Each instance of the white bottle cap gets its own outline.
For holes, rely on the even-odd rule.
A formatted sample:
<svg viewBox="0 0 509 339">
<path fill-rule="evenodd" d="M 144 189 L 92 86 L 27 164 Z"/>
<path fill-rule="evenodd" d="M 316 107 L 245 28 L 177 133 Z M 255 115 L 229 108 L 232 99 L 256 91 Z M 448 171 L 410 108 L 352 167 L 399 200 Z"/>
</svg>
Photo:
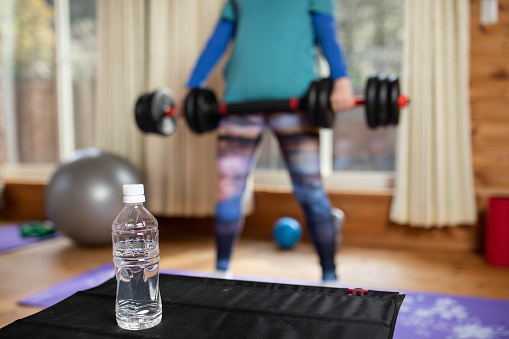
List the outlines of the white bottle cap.
<svg viewBox="0 0 509 339">
<path fill-rule="evenodd" d="M 145 202 L 144 188 L 144 184 L 124 184 L 123 187 L 123 202 L 126 203 L 140 203 Z"/>
</svg>

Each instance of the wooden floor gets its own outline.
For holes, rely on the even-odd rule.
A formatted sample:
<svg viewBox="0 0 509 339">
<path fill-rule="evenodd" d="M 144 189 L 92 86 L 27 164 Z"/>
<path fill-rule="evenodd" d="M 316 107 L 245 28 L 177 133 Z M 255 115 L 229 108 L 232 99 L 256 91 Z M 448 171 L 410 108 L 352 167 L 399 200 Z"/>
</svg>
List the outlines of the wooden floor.
<svg viewBox="0 0 509 339">
<path fill-rule="evenodd" d="M 428 291 L 509 299 L 509 269 L 488 267 L 480 255 L 472 253 L 415 251 L 342 247 L 337 254 L 337 261 L 341 278 L 341 286 L 401 291 Z M 22 298 L 112 260 L 110 247 L 98 248 L 82 248 L 65 238 L 59 238 L 45 241 L 29 247 L 0 255 L 0 328 L 19 318 L 27 316 L 41 310 L 37 308 L 17 305 L 17 301 Z M 311 283 L 319 283 L 320 273 L 314 251 L 309 243 L 301 243 L 291 251 L 281 251 L 270 241 L 241 239 L 236 249 L 232 264 L 234 274 L 243 277 L 264 278 L 271 280 Z M 213 238 L 207 237 L 185 236 L 172 234 L 161 241 L 161 267 L 212 272 L 215 253 Z"/>
</svg>

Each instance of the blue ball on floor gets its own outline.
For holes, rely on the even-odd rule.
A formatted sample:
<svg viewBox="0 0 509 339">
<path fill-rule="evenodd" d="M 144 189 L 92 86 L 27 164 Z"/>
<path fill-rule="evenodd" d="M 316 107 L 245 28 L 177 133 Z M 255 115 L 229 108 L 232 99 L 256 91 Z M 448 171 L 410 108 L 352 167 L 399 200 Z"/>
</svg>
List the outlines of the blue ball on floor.
<svg viewBox="0 0 509 339">
<path fill-rule="evenodd" d="M 279 219 L 274 223 L 273 230 L 273 237 L 278 246 L 284 249 L 289 249 L 293 248 L 300 239 L 302 232 L 302 228 L 299 222 L 292 218 L 288 217 L 284 217 Z"/>
</svg>

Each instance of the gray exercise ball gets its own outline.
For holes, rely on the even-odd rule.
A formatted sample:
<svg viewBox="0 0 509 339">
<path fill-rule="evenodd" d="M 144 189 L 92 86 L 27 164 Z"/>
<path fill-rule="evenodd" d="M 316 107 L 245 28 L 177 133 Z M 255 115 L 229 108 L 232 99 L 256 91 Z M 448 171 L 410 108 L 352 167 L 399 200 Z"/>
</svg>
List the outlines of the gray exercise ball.
<svg viewBox="0 0 509 339">
<path fill-rule="evenodd" d="M 61 164 L 53 176 L 45 191 L 45 209 L 48 219 L 54 222 L 57 230 L 81 245 L 90 246 L 111 245 L 111 224 L 124 205 L 122 201 L 123 194 L 122 189 L 124 184 L 135 184 L 142 183 L 141 177 L 132 165 L 120 157 L 104 152 L 97 148 L 88 148 L 75 151 L 69 159 Z"/>
</svg>

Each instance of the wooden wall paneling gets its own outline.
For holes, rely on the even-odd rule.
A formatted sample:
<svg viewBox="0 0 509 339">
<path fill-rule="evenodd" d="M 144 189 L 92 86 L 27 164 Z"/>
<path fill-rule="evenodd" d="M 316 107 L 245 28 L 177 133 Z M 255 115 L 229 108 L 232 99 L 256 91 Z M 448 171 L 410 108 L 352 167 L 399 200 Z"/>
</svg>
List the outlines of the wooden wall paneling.
<svg viewBox="0 0 509 339">
<path fill-rule="evenodd" d="M 498 0 L 498 22 L 509 23 L 509 3 L 505 0 Z M 472 24 L 476 26 L 480 24 L 480 12 L 481 0 L 471 0 L 471 5 L 472 13 L 471 20 Z"/>
<path fill-rule="evenodd" d="M 344 245 L 349 245 L 367 247 L 404 248 L 410 249 L 433 250 L 470 251 L 479 248 L 478 226 L 462 226 L 458 227 L 425 229 L 390 223 L 388 219 L 392 197 L 392 192 L 378 193 L 348 192 L 330 192 L 329 196 L 333 206 L 340 208 L 345 212 L 346 220 L 342 232 Z M 295 199 L 290 192 L 272 191 L 255 191 L 257 207 L 253 215 L 247 217 L 242 237 L 267 238 L 271 237 L 272 225 L 278 218 L 286 216 L 295 218 L 305 227 L 303 216 Z M 303 241 L 310 241 L 305 232 Z"/>
<path fill-rule="evenodd" d="M 392 192 L 382 193 L 373 193 L 351 192 L 339 193 L 330 193 L 331 204 L 343 210 L 346 216 L 346 221 L 344 226 L 343 233 L 346 237 L 358 235 L 363 235 L 378 236 L 385 234 L 388 225 L 390 206 L 392 199 Z"/>
<path fill-rule="evenodd" d="M 492 62 L 485 59 L 482 61 L 477 61 L 483 59 L 476 59 L 472 63 L 472 67 L 470 75 L 471 82 L 479 87 L 478 83 L 489 81 L 509 81 L 509 63 L 504 63 L 497 60 Z"/>
<path fill-rule="evenodd" d="M 343 193 L 329 193 L 332 206 L 342 209 L 347 217 L 342 233 L 346 236 L 350 234 L 366 234 L 370 236 L 377 236 L 385 233 L 388 220 L 388 213 L 392 194 L 382 194 L 350 193 L 347 192 Z M 247 217 L 246 224 L 244 232 L 250 236 L 265 238 L 270 235 L 273 223 L 278 219 L 286 216 L 295 218 L 305 227 L 304 218 L 299 205 L 291 192 L 256 191 L 255 196 L 256 210 L 253 215 Z"/>
<path fill-rule="evenodd" d="M 474 147 L 479 147 L 483 150 L 491 147 L 496 148 L 505 147 L 509 146 L 509 123 L 494 122 L 486 121 L 479 122 L 473 122 L 472 125 L 473 134 L 473 138 L 472 142 Z M 508 106 L 506 114 L 509 114 L 509 108 Z"/>
<path fill-rule="evenodd" d="M 473 123 L 487 121 L 493 123 L 509 123 L 509 97 L 499 97 L 497 98 L 493 98 L 489 100 L 483 100 L 483 98 L 479 98 L 476 100 L 471 100 L 471 111 L 472 119 Z"/>
<path fill-rule="evenodd" d="M 509 4 L 507 0 L 498 0 L 498 15 L 496 24 L 489 25 L 485 25 L 481 24 L 480 19 L 480 6 L 481 0 L 471 0 L 471 15 L 470 19 L 472 32 L 472 36 L 475 37 L 486 34 L 493 35 L 503 35 L 509 32 Z M 474 44 L 476 43 L 474 40 Z"/>
<path fill-rule="evenodd" d="M 46 185 L 44 184 L 22 183 L 15 183 L 5 182 L 3 201 L 3 203 L 0 214 L 2 219 L 9 221 L 45 220 L 46 216 L 44 209 L 44 197 Z"/>
<path fill-rule="evenodd" d="M 484 169 L 489 169 L 502 167 L 501 170 L 507 169 L 507 165 L 509 161 L 509 145 L 506 144 L 505 146 L 495 147 L 474 147 L 474 151 L 473 162 L 475 168 L 478 173 L 482 173 Z M 502 185 L 508 181 L 507 177 L 509 177 L 506 173 L 499 178 L 497 176 L 497 182 Z"/>
<path fill-rule="evenodd" d="M 399 225 L 388 222 L 387 229 L 383 235 L 375 236 L 368 234 L 345 234 L 344 241 L 346 245 L 350 245 L 362 247 L 390 248 L 399 249 L 411 249 L 429 251 L 441 250 L 442 251 L 477 251 L 481 248 L 478 226 L 469 225 L 452 227 L 424 229 L 407 225 Z"/>
<path fill-rule="evenodd" d="M 471 0 L 471 51 L 470 86 L 472 125 L 473 164 L 478 207 L 481 216 L 487 212 L 489 196 L 509 195 L 509 0 L 498 0 L 498 16 L 497 23 L 492 25 L 481 25 L 480 20 L 480 0 Z"/>
<path fill-rule="evenodd" d="M 482 166 L 478 165 L 475 166 L 474 174 L 476 179 L 476 183 L 482 187 L 496 187 L 502 189 L 507 189 L 509 195 L 509 164 L 505 163 L 499 164 L 494 163 L 492 164 L 487 164 Z"/>
<path fill-rule="evenodd" d="M 508 60 L 509 56 L 509 49 L 502 47 L 506 45 L 504 41 L 506 35 L 502 35 L 504 36 L 497 37 L 495 41 L 498 41 L 499 46 L 496 48 L 475 49 L 471 50 L 471 59 L 476 60 L 482 59 L 491 60 Z"/>
<path fill-rule="evenodd" d="M 504 51 L 504 52 L 509 50 L 509 35 L 501 34 L 497 34 L 499 35 L 485 36 L 481 39 L 472 40 L 471 46 L 470 47 L 472 52 L 480 52 L 492 50 L 500 51 Z M 474 54 L 473 57 L 479 56 Z"/>
<path fill-rule="evenodd" d="M 509 80 L 503 81 L 499 81 L 496 80 L 492 81 L 487 81 L 472 83 L 471 88 L 470 95 L 472 100 L 480 99 L 487 100 L 495 99 L 496 98 L 509 96 Z M 500 109 L 507 109 L 507 107 L 500 107 Z M 509 55 L 507 60 L 509 60 Z"/>
</svg>

